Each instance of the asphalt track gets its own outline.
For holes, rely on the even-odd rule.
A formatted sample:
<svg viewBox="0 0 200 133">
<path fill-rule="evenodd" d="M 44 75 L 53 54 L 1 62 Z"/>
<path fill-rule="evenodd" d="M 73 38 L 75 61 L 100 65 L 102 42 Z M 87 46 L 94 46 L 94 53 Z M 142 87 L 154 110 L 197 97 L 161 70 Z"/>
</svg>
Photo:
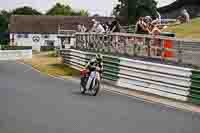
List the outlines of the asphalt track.
<svg viewBox="0 0 200 133">
<path fill-rule="evenodd" d="M 13 61 L 7 62 L 0 62 L 0 133 L 200 133 L 200 115 L 193 113 L 170 108 L 155 104 L 145 102 L 132 98 L 107 92 L 101 92 L 98 97 L 84 96 L 80 95 L 79 90 L 79 84 L 72 80 L 67 80 L 65 81 L 44 75 L 36 71 L 25 65 L 17 63 Z"/>
</svg>

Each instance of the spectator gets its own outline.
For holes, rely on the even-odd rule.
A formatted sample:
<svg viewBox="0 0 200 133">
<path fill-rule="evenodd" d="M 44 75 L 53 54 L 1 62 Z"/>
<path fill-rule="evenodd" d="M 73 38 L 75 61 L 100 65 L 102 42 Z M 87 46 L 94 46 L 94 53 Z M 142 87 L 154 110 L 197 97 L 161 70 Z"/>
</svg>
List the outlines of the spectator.
<svg viewBox="0 0 200 133">
<path fill-rule="evenodd" d="M 77 27 L 77 31 L 80 32 L 82 31 L 82 28 L 80 24 L 78 24 Z"/>
<path fill-rule="evenodd" d="M 151 24 L 149 29 L 150 33 L 150 34 L 155 35 L 160 35 L 161 31 L 158 26 L 157 24 Z"/>
<path fill-rule="evenodd" d="M 148 28 L 148 26 L 146 22 L 145 22 L 143 17 L 140 17 L 137 23 L 136 22 L 135 33 L 138 34 L 149 34 L 150 32 Z"/>
<path fill-rule="evenodd" d="M 110 22 L 107 22 L 108 27 L 108 31 L 111 31 L 112 29 L 112 21 L 108 21 Z"/>
<path fill-rule="evenodd" d="M 100 23 L 101 22 L 99 22 L 94 19 L 92 19 L 93 25 L 93 26 L 90 31 L 91 32 L 104 33 L 105 31 L 103 27 Z"/>
<path fill-rule="evenodd" d="M 109 29 L 108 24 L 107 23 L 103 23 L 102 25 L 106 33 L 107 31 L 108 33 Z"/>
<path fill-rule="evenodd" d="M 178 20 L 182 23 L 188 23 L 190 20 L 190 16 L 186 9 L 183 9 L 181 12 L 181 16 L 178 17 Z"/>
<path fill-rule="evenodd" d="M 190 16 L 187 10 L 185 9 L 183 9 L 182 13 L 185 18 L 186 23 L 188 23 L 190 20 Z"/>
<path fill-rule="evenodd" d="M 85 26 L 83 25 L 85 24 L 81 24 L 81 32 L 86 32 L 87 30 Z"/>
<path fill-rule="evenodd" d="M 120 25 L 118 20 L 114 20 L 111 25 L 111 27 L 110 31 L 113 32 L 120 32 Z"/>
</svg>

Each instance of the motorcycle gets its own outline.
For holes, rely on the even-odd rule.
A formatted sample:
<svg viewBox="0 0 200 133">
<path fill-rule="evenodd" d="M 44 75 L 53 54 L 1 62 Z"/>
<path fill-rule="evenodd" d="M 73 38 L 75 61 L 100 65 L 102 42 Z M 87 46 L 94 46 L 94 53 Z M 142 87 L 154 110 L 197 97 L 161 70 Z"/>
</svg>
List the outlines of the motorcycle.
<svg viewBox="0 0 200 133">
<path fill-rule="evenodd" d="M 81 78 L 80 81 L 80 90 L 82 94 L 86 94 L 84 93 L 89 92 L 92 96 L 96 96 L 98 93 L 100 89 L 100 83 L 101 79 L 100 72 L 98 71 L 99 69 L 97 68 L 96 70 L 91 72 L 91 73 L 87 70 L 84 69 L 80 71 Z M 88 90 L 87 91 L 86 87 L 89 77 L 92 78 L 92 81 Z"/>
</svg>

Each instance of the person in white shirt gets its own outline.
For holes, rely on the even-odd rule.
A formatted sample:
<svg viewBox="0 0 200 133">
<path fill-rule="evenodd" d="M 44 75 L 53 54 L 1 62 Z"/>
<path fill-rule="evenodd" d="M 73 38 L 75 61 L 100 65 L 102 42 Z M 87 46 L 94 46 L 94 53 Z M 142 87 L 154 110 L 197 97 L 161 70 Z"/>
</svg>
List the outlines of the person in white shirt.
<svg viewBox="0 0 200 133">
<path fill-rule="evenodd" d="M 86 32 L 87 30 L 85 26 L 83 25 L 85 24 L 81 24 L 81 32 Z"/>
<path fill-rule="evenodd" d="M 92 19 L 93 25 L 93 26 L 90 31 L 91 32 L 101 33 L 105 33 L 105 29 L 103 27 L 100 23 L 101 22 L 99 22 L 94 19 Z"/>
<path fill-rule="evenodd" d="M 80 24 L 77 25 L 77 30 L 78 32 L 82 32 L 82 28 Z"/>
<path fill-rule="evenodd" d="M 190 20 L 190 16 L 186 9 L 184 9 L 183 8 L 182 13 L 185 18 L 186 23 L 188 23 Z"/>
<path fill-rule="evenodd" d="M 178 20 L 182 23 L 186 23 L 190 22 L 190 16 L 187 10 L 185 9 L 184 9 L 181 11 L 181 15 L 176 19 Z"/>
</svg>

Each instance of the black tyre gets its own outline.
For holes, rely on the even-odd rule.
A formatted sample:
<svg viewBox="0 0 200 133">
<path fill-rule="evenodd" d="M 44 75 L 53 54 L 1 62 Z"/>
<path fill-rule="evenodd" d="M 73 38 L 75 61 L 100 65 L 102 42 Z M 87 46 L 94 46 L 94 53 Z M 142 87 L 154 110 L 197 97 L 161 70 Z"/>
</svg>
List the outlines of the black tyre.
<svg viewBox="0 0 200 133">
<path fill-rule="evenodd" d="M 98 93 L 100 89 L 100 81 L 96 79 L 95 81 L 95 85 L 93 89 L 91 90 L 92 94 L 92 96 L 96 96 Z"/>
<path fill-rule="evenodd" d="M 81 79 L 80 86 L 80 90 L 81 94 L 85 94 L 86 90 L 85 85 L 86 85 L 85 78 L 83 76 Z"/>
</svg>

